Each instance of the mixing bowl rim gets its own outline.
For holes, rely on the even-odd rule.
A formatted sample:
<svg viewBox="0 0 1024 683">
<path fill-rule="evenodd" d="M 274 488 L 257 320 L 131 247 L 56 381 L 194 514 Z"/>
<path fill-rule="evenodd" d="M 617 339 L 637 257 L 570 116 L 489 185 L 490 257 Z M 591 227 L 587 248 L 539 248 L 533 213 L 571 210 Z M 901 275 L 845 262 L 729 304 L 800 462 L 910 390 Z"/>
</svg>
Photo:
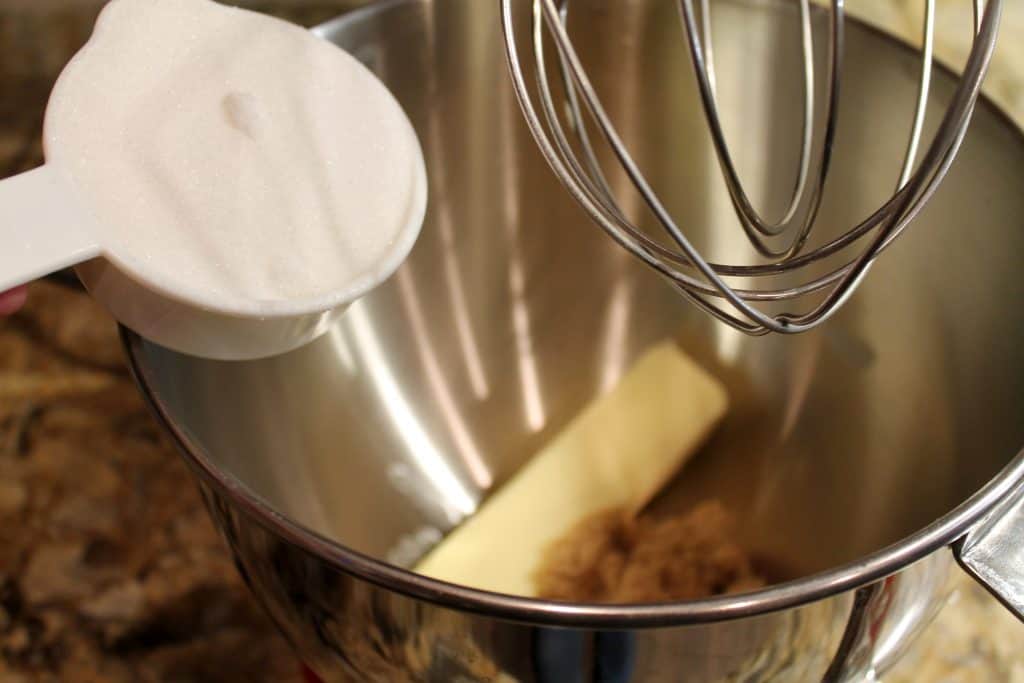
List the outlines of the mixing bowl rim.
<svg viewBox="0 0 1024 683">
<path fill-rule="evenodd" d="M 745 594 L 684 602 L 635 605 L 595 605 L 551 602 L 487 592 L 422 576 L 351 549 L 285 516 L 235 476 L 217 466 L 202 447 L 176 424 L 142 360 L 142 337 L 122 326 L 121 335 L 132 374 L 148 407 L 172 439 L 188 465 L 208 485 L 230 501 L 231 505 L 266 531 L 302 549 L 336 569 L 390 591 L 445 607 L 517 622 L 555 626 L 598 628 L 647 628 L 716 622 L 749 617 L 794 608 L 849 591 L 891 575 L 963 537 L 1024 479 L 1024 449 L 970 497 L 945 515 L 901 540 L 861 558 L 827 570 Z M 352 11 L 314 28 L 322 37 L 363 16 L 426 0 L 389 0 Z M 1024 146 L 1024 132 L 1000 106 L 982 93 L 976 105 L 1005 126 Z M 903 50 L 914 50 L 902 40 L 851 16 L 850 24 Z M 935 68 L 947 76 L 955 75 L 947 66 L 937 63 Z"/>
</svg>

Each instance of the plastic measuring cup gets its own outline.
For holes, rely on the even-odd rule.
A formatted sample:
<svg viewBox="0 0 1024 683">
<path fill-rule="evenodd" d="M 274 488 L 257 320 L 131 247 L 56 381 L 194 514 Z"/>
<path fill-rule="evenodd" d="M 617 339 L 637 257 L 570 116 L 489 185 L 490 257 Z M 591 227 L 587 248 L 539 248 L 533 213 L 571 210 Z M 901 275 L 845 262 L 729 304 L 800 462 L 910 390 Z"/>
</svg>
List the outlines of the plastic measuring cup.
<svg viewBox="0 0 1024 683">
<path fill-rule="evenodd" d="M 426 205 L 425 171 L 416 210 L 374 272 L 331 294 L 309 301 L 279 302 L 269 314 L 254 300 L 251 311 L 225 311 L 216 297 L 170 291 L 147 280 L 136 261 L 130 275 L 118 262 L 117 254 L 108 252 L 100 242 L 88 211 L 76 200 L 62 172 L 52 163 L 34 170 L 0 181 L 0 292 L 74 265 L 76 272 L 88 292 L 122 324 L 158 344 L 187 354 L 222 360 L 245 360 L 280 354 L 297 348 L 320 336 L 349 305 L 390 277 L 408 256 L 420 232 Z"/>
<path fill-rule="evenodd" d="M 222 360 L 253 359 L 288 352 L 317 338 L 352 303 L 392 275 L 409 254 L 421 230 L 427 202 L 426 172 L 421 153 L 412 171 L 409 210 L 383 252 L 368 269 L 335 290 L 305 299 L 264 301 L 227 300 L 188 281 L 175 282 L 164 272 L 157 276 L 152 265 L 138 255 L 118 253 L 116 247 L 104 243 L 102 225 L 98 225 L 92 207 L 78 193 L 59 138 L 45 136 L 47 163 L 40 168 L 0 181 L 0 292 L 72 265 L 88 291 L 121 323 L 156 343 L 187 354 Z"/>
</svg>

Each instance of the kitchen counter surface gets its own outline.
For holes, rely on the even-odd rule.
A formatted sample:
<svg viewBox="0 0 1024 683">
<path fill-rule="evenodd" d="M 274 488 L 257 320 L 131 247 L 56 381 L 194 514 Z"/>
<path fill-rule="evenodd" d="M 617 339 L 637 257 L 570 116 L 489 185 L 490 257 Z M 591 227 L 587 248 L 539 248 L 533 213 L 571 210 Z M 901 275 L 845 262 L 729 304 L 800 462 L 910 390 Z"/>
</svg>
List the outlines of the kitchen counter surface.
<svg viewBox="0 0 1024 683">
<path fill-rule="evenodd" d="M 28 308 L 12 319 L 0 322 L 0 683 L 39 681 L 222 681 L 290 683 L 301 680 L 297 663 L 244 588 L 225 549 L 207 519 L 188 472 L 150 420 L 124 368 L 113 324 L 84 296 L 54 284 L 40 283 L 34 287 Z M 41 163 L 38 141 L 46 98 L 56 74 L 87 36 L 99 2 L 0 1 L 0 178 Z M 887 681 L 1024 682 L 1024 628 L 979 587 L 958 574 L 954 598 Z M 1003 38 L 987 91 L 1024 123 L 1024 43 Z M 850 8 L 905 36 L 913 36 L 919 23 L 921 0 L 848 0 Z M 958 63 L 966 44 L 950 30 L 969 25 L 968 0 L 941 1 L 939 54 Z M 342 12 L 346 3 L 289 1 L 249 5 L 311 25 Z M 1002 36 L 1022 35 L 1024 7 L 1010 1 Z"/>
</svg>

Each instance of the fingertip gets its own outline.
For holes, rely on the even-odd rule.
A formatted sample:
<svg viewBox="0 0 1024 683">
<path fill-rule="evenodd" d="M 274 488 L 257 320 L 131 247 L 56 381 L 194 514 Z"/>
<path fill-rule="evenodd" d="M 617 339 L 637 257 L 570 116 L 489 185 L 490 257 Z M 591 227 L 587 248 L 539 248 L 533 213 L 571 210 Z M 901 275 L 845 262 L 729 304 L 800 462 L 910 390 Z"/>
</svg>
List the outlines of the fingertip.
<svg viewBox="0 0 1024 683">
<path fill-rule="evenodd" d="M 21 286 L 0 294 L 0 315 L 8 315 L 14 313 L 23 306 L 27 298 L 28 290 L 26 286 Z"/>
</svg>

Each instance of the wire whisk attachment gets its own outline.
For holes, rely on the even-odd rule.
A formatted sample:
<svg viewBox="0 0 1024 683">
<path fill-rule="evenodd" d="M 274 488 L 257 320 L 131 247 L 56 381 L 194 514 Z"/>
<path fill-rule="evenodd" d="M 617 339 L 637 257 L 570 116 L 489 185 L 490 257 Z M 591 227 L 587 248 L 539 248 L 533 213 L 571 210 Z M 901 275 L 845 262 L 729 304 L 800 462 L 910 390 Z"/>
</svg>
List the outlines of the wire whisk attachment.
<svg viewBox="0 0 1024 683">
<path fill-rule="evenodd" d="M 707 0 L 683 0 L 675 0 L 711 140 L 738 223 L 762 262 L 750 265 L 709 262 L 696 249 L 645 178 L 601 102 L 567 31 L 572 0 L 533 0 L 530 41 L 537 90 L 533 93 L 527 83 L 513 19 L 513 0 L 500 0 L 502 29 L 513 86 L 529 128 L 542 153 L 562 184 L 606 233 L 627 251 L 670 280 L 693 304 L 735 328 L 752 335 L 807 332 L 829 319 L 852 295 L 879 255 L 900 235 L 931 198 L 948 171 L 965 137 L 994 49 L 1003 0 L 974 0 L 973 44 L 959 83 L 931 141 L 922 150 L 922 138 L 932 81 L 936 0 L 922 0 L 925 6 L 919 84 L 911 130 L 897 182 L 890 197 L 866 219 L 818 246 L 807 246 L 818 219 L 832 158 L 843 69 L 845 11 L 843 0 L 829 0 L 825 73 L 816 73 L 811 0 L 798 0 L 802 57 L 803 105 L 798 169 L 792 191 L 781 219 L 770 222 L 754 207 L 738 174 L 723 127 L 717 99 L 711 13 Z M 607 145 L 672 246 L 654 240 L 627 217 L 598 161 L 597 143 Z M 562 97 L 558 101 L 548 75 L 545 35 L 555 47 Z M 818 295 L 801 313 L 768 313 L 768 304 L 797 300 L 808 295 Z M 793 276 L 798 284 L 773 288 L 770 278 L 783 275 Z M 739 288 L 728 283 L 735 277 L 768 284 L 761 287 Z M 838 266 L 824 269 L 810 267 L 835 255 Z M 815 97 L 820 78 L 824 78 L 824 97 Z M 815 120 L 820 116 L 825 123 L 816 131 Z"/>
</svg>

